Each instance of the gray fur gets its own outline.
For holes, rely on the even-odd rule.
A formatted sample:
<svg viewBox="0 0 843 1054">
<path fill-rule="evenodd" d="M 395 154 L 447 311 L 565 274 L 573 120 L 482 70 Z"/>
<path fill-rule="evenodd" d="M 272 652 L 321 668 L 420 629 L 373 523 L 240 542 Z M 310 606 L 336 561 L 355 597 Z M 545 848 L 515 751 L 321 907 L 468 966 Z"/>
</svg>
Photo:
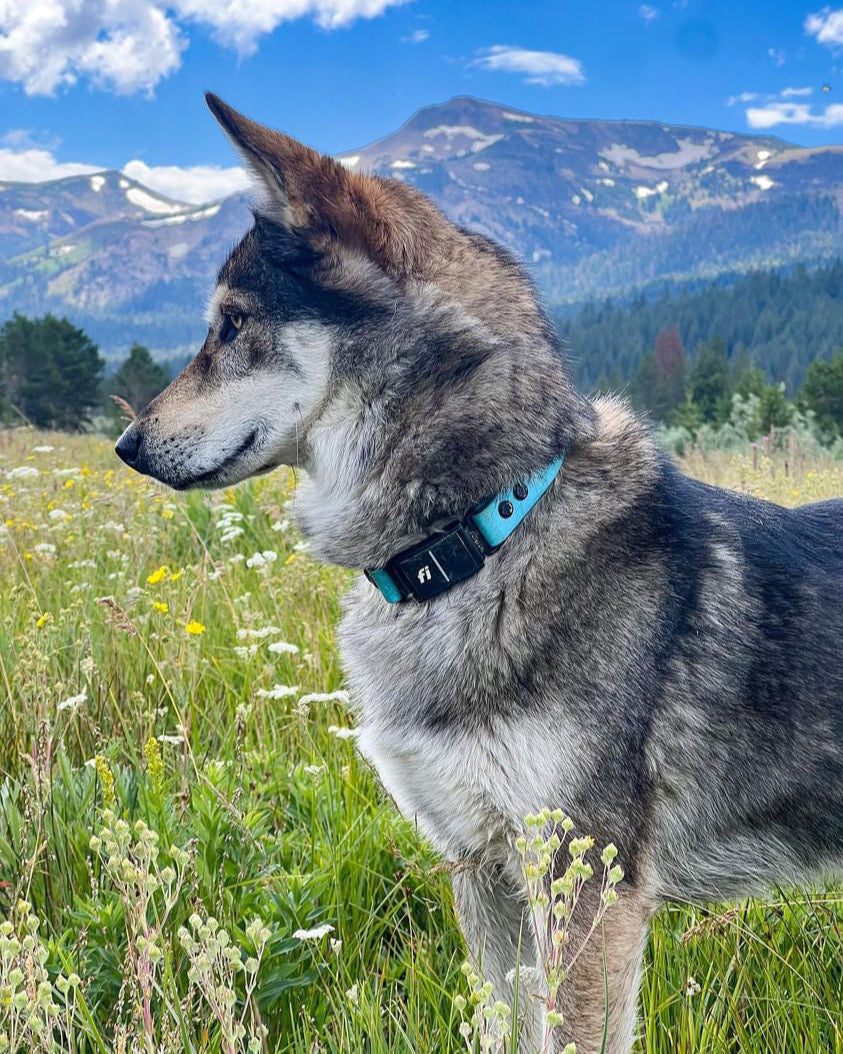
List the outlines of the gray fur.
<svg viewBox="0 0 843 1054">
<path fill-rule="evenodd" d="M 117 451 L 138 468 L 176 486 L 227 484 L 283 461 L 299 462 L 309 473 L 296 500 L 299 522 L 317 556 L 355 568 L 374 567 L 484 497 L 525 478 L 565 450 L 566 466 L 536 508 L 480 573 L 430 603 L 389 606 L 362 576 L 347 596 L 339 640 L 361 732 L 360 745 L 398 805 L 457 866 L 454 891 L 466 940 L 504 997 L 523 925 L 523 895 L 514 843 L 527 811 L 560 807 L 601 843 L 616 842 L 627 877 L 604 925 L 610 996 L 608 1054 L 626 1054 L 632 1042 L 640 961 L 649 918 L 667 898 L 706 900 L 839 873 L 843 859 L 843 551 L 843 502 L 790 511 L 686 480 L 657 452 L 645 428 L 620 401 L 577 394 L 530 285 L 513 262 L 489 243 L 454 227 L 408 186 L 346 174 L 305 148 L 241 118 L 216 100 L 215 112 L 267 186 L 255 229 L 232 254 L 221 274 L 222 294 L 243 305 L 249 320 L 231 341 L 216 305 L 206 345 L 194 364 L 127 429 Z M 578 1054 L 597 1054 L 604 1022 L 602 944 L 581 958 L 560 997 L 567 1020 L 558 1042 L 576 1041 Z M 255 436 L 241 456 L 236 443 Z"/>
</svg>

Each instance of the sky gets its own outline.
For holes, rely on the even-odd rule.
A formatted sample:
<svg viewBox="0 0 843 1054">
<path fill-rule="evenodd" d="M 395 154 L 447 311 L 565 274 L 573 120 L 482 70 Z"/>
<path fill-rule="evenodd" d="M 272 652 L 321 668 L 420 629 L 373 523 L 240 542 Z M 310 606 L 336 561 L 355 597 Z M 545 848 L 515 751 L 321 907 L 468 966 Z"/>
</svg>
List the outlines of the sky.
<svg viewBox="0 0 843 1054">
<path fill-rule="evenodd" d="M 466 93 L 527 111 L 576 118 L 645 119 L 775 135 L 801 145 L 843 143 L 843 9 L 794 0 L 579 0 L 267 0 L 0 0 L 0 179 L 40 180 L 113 167 L 172 197 L 201 203 L 245 187 L 246 175 L 204 106 L 203 91 L 212 90 L 242 111 L 330 153 L 343 153 L 392 132 L 420 107 Z"/>
</svg>

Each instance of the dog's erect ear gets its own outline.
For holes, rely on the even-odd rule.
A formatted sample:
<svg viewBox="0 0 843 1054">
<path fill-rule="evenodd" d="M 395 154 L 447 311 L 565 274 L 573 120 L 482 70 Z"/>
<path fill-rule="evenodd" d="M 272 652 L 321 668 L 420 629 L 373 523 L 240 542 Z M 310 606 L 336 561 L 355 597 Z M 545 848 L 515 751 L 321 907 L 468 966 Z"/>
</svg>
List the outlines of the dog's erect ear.
<svg viewBox="0 0 843 1054">
<path fill-rule="evenodd" d="M 388 197 L 383 184 L 371 177 L 352 173 L 341 164 L 292 138 L 246 118 L 209 92 L 206 97 L 209 108 L 248 164 L 265 192 L 258 206 L 258 214 L 281 226 L 317 253 L 326 253 L 337 243 L 361 250 L 390 270 L 406 261 L 406 246 L 402 246 L 402 229 L 392 230 Z"/>
</svg>

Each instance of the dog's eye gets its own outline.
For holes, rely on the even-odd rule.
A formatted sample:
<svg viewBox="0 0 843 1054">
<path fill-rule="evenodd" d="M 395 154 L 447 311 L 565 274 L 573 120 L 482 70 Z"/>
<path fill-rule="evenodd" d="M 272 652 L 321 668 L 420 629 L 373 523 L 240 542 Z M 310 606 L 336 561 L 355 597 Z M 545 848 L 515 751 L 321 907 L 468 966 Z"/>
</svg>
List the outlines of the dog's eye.
<svg viewBox="0 0 843 1054">
<path fill-rule="evenodd" d="M 222 317 L 223 321 L 220 333 L 220 342 L 225 343 L 231 341 L 244 324 L 244 316 L 239 313 L 224 313 Z"/>
</svg>

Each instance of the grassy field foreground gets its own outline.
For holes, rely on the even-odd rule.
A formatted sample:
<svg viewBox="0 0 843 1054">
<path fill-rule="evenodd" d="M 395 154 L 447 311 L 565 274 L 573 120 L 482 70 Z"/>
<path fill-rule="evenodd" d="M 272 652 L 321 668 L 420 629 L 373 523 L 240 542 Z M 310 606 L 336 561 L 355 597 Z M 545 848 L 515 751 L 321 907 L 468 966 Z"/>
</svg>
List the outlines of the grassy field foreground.
<svg viewBox="0 0 843 1054">
<path fill-rule="evenodd" d="M 58 1050 L 80 1052 L 348 1052 L 440 1054 L 465 1050 L 453 997 L 467 992 L 446 870 L 380 793 L 369 769 L 357 759 L 332 633 L 347 573 L 312 563 L 288 519 L 293 492 L 284 473 L 226 493 L 177 497 L 120 467 L 105 440 L 21 432 L 0 433 L 0 844 L 0 1051 Z M 819 1054 L 843 1052 L 843 894 L 828 890 L 703 911 L 679 906 L 662 913 L 652 934 L 644 982 L 641 1049 L 649 1054 Z M 840 464 L 735 457 L 691 463 L 694 474 L 791 504 L 843 494 Z"/>
</svg>

